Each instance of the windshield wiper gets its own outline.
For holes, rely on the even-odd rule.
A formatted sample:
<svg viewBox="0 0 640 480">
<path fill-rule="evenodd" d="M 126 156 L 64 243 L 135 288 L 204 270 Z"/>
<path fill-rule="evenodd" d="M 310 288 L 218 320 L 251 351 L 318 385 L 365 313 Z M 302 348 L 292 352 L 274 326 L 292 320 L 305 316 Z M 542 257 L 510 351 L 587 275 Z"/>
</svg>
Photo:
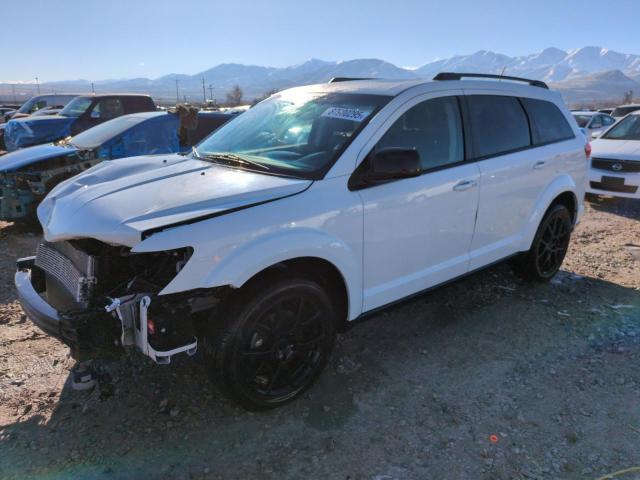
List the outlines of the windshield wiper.
<svg viewBox="0 0 640 480">
<path fill-rule="evenodd" d="M 232 153 L 225 152 L 202 155 L 193 148 L 193 155 L 198 159 L 204 160 L 219 161 L 229 164 L 244 165 L 249 166 L 267 171 L 271 170 L 268 166 L 248 159 L 242 156 Z"/>
</svg>

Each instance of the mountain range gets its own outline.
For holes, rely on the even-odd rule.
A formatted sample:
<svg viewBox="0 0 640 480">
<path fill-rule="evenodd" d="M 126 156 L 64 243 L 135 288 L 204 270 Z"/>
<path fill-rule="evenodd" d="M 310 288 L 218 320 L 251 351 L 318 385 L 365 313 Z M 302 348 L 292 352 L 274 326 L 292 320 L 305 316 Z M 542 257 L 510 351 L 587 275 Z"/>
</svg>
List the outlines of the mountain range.
<svg viewBox="0 0 640 480">
<path fill-rule="evenodd" d="M 312 59 L 298 65 L 282 68 L 226 63 L 193 75 L 171 74 L 154 79 L 142 78 L 102 80 L 93 83 L 96 92 L 140 92 L 148 93 L 159 99 L 176 100 L 176 82 L 181 100 L 201 101 L 204 93 L 208 99 L 212 96 L 223 101 L 228 90 L 237 84 L 241 87 L 247 100 L 262 96 L 267 92 L 299 85 L 325 82 L 334 77 L 372 77 L 394 79 L 429 79 L 441 71 L 501 74 L 543 80 L 562 93 L 568 103 L 621 102 L 626 91 L 633 90 L 640 94 L 640 55 L 626 54 L 599 47 L 585 47 L 567 51 L 551 48 L 529 55 L 513 57 L 485 50 L 468 55 L 460 55 L 433 61 L 416 68 L 402 68 L 380 59 L 358 59 L 343 61 L 328 61 Z M 43 92 L 91 91 L 92 82 L 84 79 L 43 83 L 40 87 Z M 25 92 L 33 93 L 34 85 L 12 84 L 0 84 L 0 96 L 19 95 Z"/>
</svg>

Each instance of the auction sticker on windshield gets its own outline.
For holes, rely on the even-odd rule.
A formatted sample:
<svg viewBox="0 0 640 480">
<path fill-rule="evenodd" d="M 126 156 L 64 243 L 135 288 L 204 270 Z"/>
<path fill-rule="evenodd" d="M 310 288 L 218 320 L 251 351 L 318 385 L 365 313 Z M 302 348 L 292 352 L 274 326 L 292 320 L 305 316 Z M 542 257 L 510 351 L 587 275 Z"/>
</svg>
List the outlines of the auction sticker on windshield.
<svg viewBox="0 0 640 480">
<path fill-rule="evenodd" d="M 335 118 L 360 122 L 366 119 L 370 112 L 352 108 L 330 107 L 320 116 L 324 117 Z"/>
</svg>

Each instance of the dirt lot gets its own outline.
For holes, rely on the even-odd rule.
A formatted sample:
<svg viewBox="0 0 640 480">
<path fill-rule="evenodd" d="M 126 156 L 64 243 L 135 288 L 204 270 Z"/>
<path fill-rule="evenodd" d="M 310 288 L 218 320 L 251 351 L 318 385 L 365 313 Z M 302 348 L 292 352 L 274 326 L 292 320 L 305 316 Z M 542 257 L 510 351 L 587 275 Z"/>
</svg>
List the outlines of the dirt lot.
<svg viewBox="0 0 640 480">
<path fill-rule="evenodd" d="M 326 479 L 593 479 L 640 464 L 640 202 L 609 200 L 593 202 L 575 235 L 563 272 L 549 285 L 527 285 L 512 275 L 508 267 L 499 266 L 377 315 L 340 337 L 332 363 L 317 385 L 306 396 L 278 411 L 251 415 L 222 399 L 206 379 L 199 364 L 183 357 L 170 366 L 156 366 L 136 354 L 104 366 L 98 389 L 89 393 L 70 390 L 68 375 L 73 363 L 62 344 L 43 335 L 26 320 L 15 299 L 12 283 L 14 258 L 33 253 L 39 237 L 0 223 L 0 478 L 187 479 L 321 478 Z M 630 471 L 614 478 L 640 478 Z"/>
</svg>

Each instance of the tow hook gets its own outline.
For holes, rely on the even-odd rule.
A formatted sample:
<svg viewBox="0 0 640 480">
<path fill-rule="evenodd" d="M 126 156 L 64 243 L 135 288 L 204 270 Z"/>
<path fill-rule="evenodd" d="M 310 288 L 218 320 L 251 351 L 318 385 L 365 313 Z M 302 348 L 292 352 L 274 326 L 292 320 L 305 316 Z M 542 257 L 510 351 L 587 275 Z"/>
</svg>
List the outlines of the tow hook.
<svg viewBox="0 0 640 480">
<path fill-rule="evenodd" d="M 116 310 L 121 306 L 121 302 L 119 298 L 114 299 L 108 298 L 108 299 L 111 303 L 104 307 L 107 313 L 110 313 Z"/>
</svg>

